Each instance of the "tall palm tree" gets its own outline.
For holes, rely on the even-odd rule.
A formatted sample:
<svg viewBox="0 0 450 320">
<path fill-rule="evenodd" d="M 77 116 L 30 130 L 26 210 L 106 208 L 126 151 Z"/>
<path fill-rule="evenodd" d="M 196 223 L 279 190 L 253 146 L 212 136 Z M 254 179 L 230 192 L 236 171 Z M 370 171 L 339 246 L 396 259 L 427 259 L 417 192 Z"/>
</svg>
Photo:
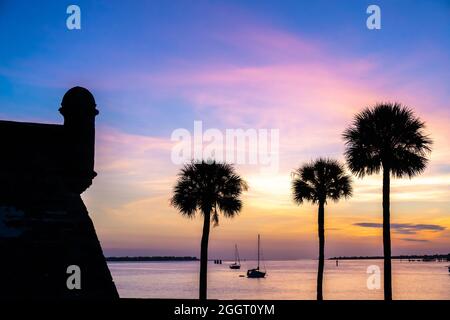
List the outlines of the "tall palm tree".
<svg viewBox="0 0 450 320">
<path fill-rule="evenodd" d="M 323 300 L 323 294 L 322 289 L 324 266 L 324 251 L 325 243 L 324 224 L 325 207 L 328 199 L 336 201 L 343 197 L 345 198 L 350 197 L 352 193 L 351 180 L 349 176 L 345 174 L 344 168 L 337 160 L 319 158 L 313 162 L 303 165 L 293 173 L 293 177 L 292 188 L 294 200 L 297 204 L 301 205 L 304 201 L 308 201 L 319 206 L 318 211 L 318 225 L 319 247 L 319 258 L 317 284 L 317 300 Z"/>
<path fill-rule="evenodd" d="M 191 218 L 195 217 L 196 212 L 200 213 L 204 219 L 203 232 L 201 240 L 200 277 L 199 290 L 199 298 L 204 301 L 207 297 L 207 277 L 208 245 L 210 229 L 210 222 L 217 226 L 219 222 L 219 213 L 231 218 L 237 215 L 240 211 L 242 207 L 242 201 L 240 197 L 243 191 L 247 189 L 247 185 L 235 171 L 232 165 L 210 161 L 202 161 L 187 164 L 182 168 L 175 186 L 171 200 L 171 204 L 183 215 Z"/>
<path fill-rule="evenodd" d="M 410 178 L 422 172 L 425 168 L 428 161 L 427 156 L 431 151 L 432 140 L 424 133 L 425 123 L 415 116 L 412 110 L 397 103 L 378 104 L 371 108 L 367 108 L 355 116 L 353 123 L 343 134 L 346 145 L 345 157 L 350 170 L 360 178 L 383 171 L 383 237 L 384 259 L 384 292 L 385 300 L 392 300 L 391 255 L 390 224 L 390 176 L 400 178 L 406 176 Z"/>
</svg>

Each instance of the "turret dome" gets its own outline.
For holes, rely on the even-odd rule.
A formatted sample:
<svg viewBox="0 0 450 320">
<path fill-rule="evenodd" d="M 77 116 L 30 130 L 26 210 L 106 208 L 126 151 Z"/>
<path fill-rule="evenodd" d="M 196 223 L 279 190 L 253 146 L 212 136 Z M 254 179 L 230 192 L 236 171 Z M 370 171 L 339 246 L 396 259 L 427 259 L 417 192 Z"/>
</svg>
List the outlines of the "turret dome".
<svg viewBox="0 0 450 320">
<path fill-rule="evenodd" d="M 76 115 L 93 115 L 91 114 L 97 115 L 98 111 L 96 108 L 96 103 L 94 98 L 90 91 L 82 87 L 77 86 L 68 90 L 65 94 L 63 98 L 61 103 L 61 107 L 59 110 L 63 116 L 71 114 Z"/>
</svg>

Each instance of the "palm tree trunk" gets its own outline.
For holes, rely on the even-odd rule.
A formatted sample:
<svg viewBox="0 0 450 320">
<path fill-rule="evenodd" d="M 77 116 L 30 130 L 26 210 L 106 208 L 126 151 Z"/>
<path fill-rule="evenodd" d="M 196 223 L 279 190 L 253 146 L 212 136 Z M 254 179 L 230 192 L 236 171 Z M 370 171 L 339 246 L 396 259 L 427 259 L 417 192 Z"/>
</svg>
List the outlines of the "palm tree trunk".
<svg viewBox="0 0 450 320">
<path fill-rule="evenodd" d="M 384 260 L 384 298 L 388 301 L 392 300 L 392 284 L 391 261 L 391 248 L 390 225 L 390 168 L 386 166 L 383 169 L 383 238 Z"/>
<path fill-rule="evenodd" d="M 201 246 L 200 269 L 200 273 L 199 294 L 199 300 L 207 300 L 207 275 L 208 253 L 208 247 L 210 228 L 210 211 L 206 211 L 208 212 L 204 212 L 204 221 L 203 232 L 201 242 Z"/>
<path fill-rule="evenodd" d="M 317 288 L 317 300 L 323 300 L 322 283 L 323 285 L 324 262 L 324 248 L 325 244 L 324 227 L 324 202 L 320 200 L 319 204 L 318 217 L 318 223 L 319 245 L 319 261 L 318 265 Z"/>
</svg>

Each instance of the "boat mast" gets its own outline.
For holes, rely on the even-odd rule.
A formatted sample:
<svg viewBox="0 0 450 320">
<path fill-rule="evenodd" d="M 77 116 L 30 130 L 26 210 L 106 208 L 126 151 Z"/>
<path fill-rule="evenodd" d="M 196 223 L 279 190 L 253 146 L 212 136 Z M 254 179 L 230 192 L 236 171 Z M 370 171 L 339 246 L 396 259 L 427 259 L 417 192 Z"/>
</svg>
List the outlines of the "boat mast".
<svg viewBox="0 0 450 320">
<path fill-rule="evenodd" d="M 240 258 L 237 246 L 237 243 L 236 245 L 236 250 L 237 260 L 240 266 Z"/>
<path fill-rule="evenodd" d="M 257 268 L 259 271 L 260 259 L 260 236 L 258 233 L 258 264 Z"/>
</svg>

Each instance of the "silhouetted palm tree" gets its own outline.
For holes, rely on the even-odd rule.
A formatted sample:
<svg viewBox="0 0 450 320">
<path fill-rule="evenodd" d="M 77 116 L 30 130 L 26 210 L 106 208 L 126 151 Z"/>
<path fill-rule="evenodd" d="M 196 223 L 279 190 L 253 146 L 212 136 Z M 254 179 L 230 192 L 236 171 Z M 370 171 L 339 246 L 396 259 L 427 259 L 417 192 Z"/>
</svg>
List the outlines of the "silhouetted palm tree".
<svg viewBox="0 0 450 320">
<path fill-rule="evenodd" d="M 220 212 L 226 217 L 233 217 L 239 213 L 242 207 L 242 202 L 240 198 L 243 191 L 247 189 L 247 184 L 236 174 L 232 165 L 220 163 L 213 161 L 193 162 L 184 166 L 181 170 L 176 184 L 174 188 L 174 194 L 171 200 L 171 204 L 180 211 L 182 215 L 193 218 L 198 211 L 204 218 L 203 232 L 201 242 L 200 276 L 199 293 L 199 298 L 203 300 L 207 298 L 207 277 L 208 245 L 210 229 L 210 222 L 213 221 L 214 225 L 218 225 Z"/>
<path fill-rule="evenodd" d="M 390 222 L 390 176 L 401 178 L 405 176 L 412 177 L 422 172 L 425 168 L 428 161 L 427 156 L 431 150 L 432 142 L 423 131 L 425 126 L 424 122 L 415 116 L 412 110 L 397 103 L 376 104 L 373 108 L 367 108 L 355 116 L 353 123 L 343 134 L 346 145 L 345 157 L 350 170 L 359 177 L 362 177 L 383 171 L 383 236 L 384 258 L 384 290 L 385 300 L 392 300 L 391 257 Z"/>
<path fill-rule="evenodd" d="M 322 285 L 323 281 L 325 236 L 324 233 L 324 217 L 325 205 L 328 199 L 336 201 L 343 197 L 345 198 L 350 197 L 352 193 L 351 180 L 349 176 L 345 174 L 345 170 L 341 164 L 335 160 L 329 159 L 324 159 L 320 159 L 304 165 L 298 169 L 293 174 L 293 179 L 292 186 L 294 201 L 298 204 L 303 204 L 304 201 L 308 201 L 319 206 L 318 211 L 319 258 L 317 285 L 317 300 L 323 300 Z"/>
</svg>

